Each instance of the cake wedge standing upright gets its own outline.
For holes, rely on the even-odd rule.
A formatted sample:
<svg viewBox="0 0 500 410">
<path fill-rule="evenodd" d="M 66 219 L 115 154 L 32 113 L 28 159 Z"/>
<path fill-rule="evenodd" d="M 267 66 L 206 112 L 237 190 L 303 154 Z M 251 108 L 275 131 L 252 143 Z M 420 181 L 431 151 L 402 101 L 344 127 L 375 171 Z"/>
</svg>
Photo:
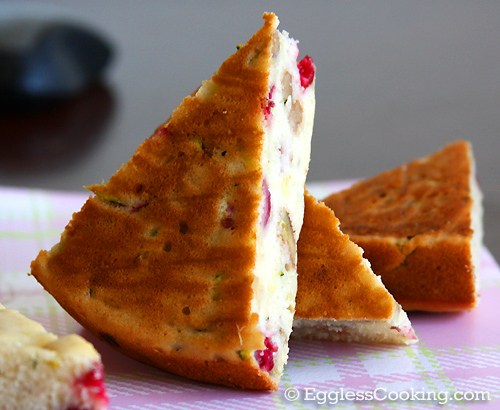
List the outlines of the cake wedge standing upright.
<svg viewBox="0 0 500 410">
<path fill-rule="evenodd" d="M 306 192 L 304 221 L 298 245 L 298 292 L 293 337 L 337 341 L 400 344 L 412 344 L 418 340 L 405 312 L 385 287 L 381 280 L 370 268 L 370 264 L 363 256 L 363 250 L 349 239 L 339 228 L 339 221 L 332 210 Z"/>
<path fill-rule="evenodd" d="M 177 374 L 198 380 L 249 389 L 276 389 L 286 361 L 295 305 L 297 274 L 296 244 L 301 230 L 304 206 L 303 191 L 310 158 L 310 146 L 315 105 L 315 65 L 308 55 L 299 61 L 297 42 L 278 30 L 278 19 L 273 13 L 264 13 L 264 26 L 190 96 L 186 97 L 168 120 L 140 145 L 132 157 L 105 184 L 88 187 L 94 193 L 68 224 L 59 243 L 49 251 L 42 251 L 32 264 L 32 274 L 74 318 L 101 338 L 130 356 Z"/>
<path fill-rule="evenodd" d="M 376 274 L 380 275 L 385 285 L 405 310 L 439 311 L 457 311 L 475 308 L 479 295 L 477 272 L 482 239 L 482 196 L 476 179 L 474 158 L 471 144 L 466 141 L 457 141 L 426 157 L 420 158 L 357 183 L 345 190 L 331 195 L 323 201 L 334 211 L 341 222 L 342 230 L 348 234 L 355 243 L 362 247 Z"/>
</svg>

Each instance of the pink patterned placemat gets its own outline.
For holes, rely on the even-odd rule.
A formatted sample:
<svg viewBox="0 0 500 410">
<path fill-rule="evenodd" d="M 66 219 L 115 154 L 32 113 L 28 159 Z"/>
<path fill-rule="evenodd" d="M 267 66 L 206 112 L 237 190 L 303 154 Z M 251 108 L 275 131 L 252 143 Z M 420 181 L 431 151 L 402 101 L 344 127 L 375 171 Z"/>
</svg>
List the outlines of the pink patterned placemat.
<svg viewBox="0 0 500 410">
<path fill-rule="evenodd" d="M 9 308 L 15 309 L 40 322 L 49 330 L 57 334 L 79 333 L 92 342 L 102 354 L 107 374 L 107 383 L 112 409 L 266 409 L 308 408 L 417 409 L 445 405 L 446 409 L 463 409 L 500 408 L 500 330 L 497 313 L 500 309 L 500 268 L 487 249 L 483 247 L 479 272 L 481 287 L 481 301 L 475 311 L 453 314 L 435 314 L 413 313 L 409 314 L 420 340 L 419 344 L 406 347 L 302 341 L 292 340 L 290 344 L 290 357 L 279 390 L 275 392 L 247 392 L 199 383 L 175 376 L 137 362 L 115 351 L 80 327 L 28 273 L 30 262 L 40 250 L 49 248 L 56 242 L 72 213 L 80 209 L 87 196 L 81 193 L 69 193 L 7 188 L 0 188 L 0 301 Z M 308 184 L 309 191 L 320 198 L 349 185 L 348 180 Z"/>
</svg>

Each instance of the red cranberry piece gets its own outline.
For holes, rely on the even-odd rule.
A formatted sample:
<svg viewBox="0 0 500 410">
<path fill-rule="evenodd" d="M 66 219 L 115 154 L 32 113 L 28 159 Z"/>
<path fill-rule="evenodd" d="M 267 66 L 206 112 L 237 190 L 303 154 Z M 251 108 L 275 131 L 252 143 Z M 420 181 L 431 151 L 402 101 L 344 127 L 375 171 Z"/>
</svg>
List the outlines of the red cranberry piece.
<svg viewBox="0 0 500 410">
<path fill-rule="evenodd" d="M 274 362 L 273 353 L 269 350 L 265 349 L 267 350 L 257 350 L 255 353 L 255 357 L 259 365 L 260 369 L 269 372 L 274 368 Z"/>
<path fill-rule="evenodd" d="M 233 218 L 229 217 L 227 217 L 223 219 L 222 218 L 221 223 L 222 227 L 226 229 L 230 229 L 233 230 L 234 228 L 234 222 Z"/>
<path fill-rule="evenodd" d="M 224 229 L 229 229 L 233 230 L 234 228 L 234 219 L 228 216 L 220 221 L 221 224 Z"/>
<path fill-rule="evenodd" d="M 278 351 L 278 347 L 276 343 L 275 343 L 268 337 L 266 337 L 265 340 L 264 345 L 265 343 L 266 348 L 273 352 L 277 352 Z"/>
<path fill-rule="evenodd" d="M 403 326 L 402 328 L 395 326 L 391 326 L 390 330 L 396 330 L 397 332 L 402 334 L 402 335 L 407 337 L 412 340 L 416 340 L 418 338 L 417 337 L 412 327 L 407 326 Z"/>
<path fill-rule="evenodd" d="M 80 398 L 84 396 L 83 392 L 86 392 L 85 396 L 90 396 L 91 400 L 100 403 L 104 409 L 109 402 L 109 400 L 104 382 L 104 370 L 101 363 L 97 363 L 92 369 L 76 380 L 74 386 Z"/>
<path fill-rule="evenodd" d="M 221 221 L 221 225 L 226 229 L 231 229 L 232 231 L 235 227 L 235 224 L 233 216 L 234 214 L 234 207 L 230 205 L 229 204 L 226 208 L 224 217 Z"/>
<path fill-rule="evenodd" d="M 297 64 L 299 70 L 301 86 L 306 89 L 314 80 L 315 72 L 315 67 L 313 59 L 307 55 Z"/>
<path fill-rule="evenodd" d="M 267 120 L 271 114 L 271 110 L 275 105 L 274 101 L 272 100 L 275 89 L 275 86 L 273 85 L 270 90 L 269 93 L 268 98 L 261 104 L 263 113 L 266 121 Z"/>
<path fill-rule="evenodd" d="M 130 207 L 130 212 L 134 213 L 137 212 L 143 208 L 147 207 L 149 204 L 149 202 L 144 200 L 145 201 L 142 201 L 138 202 Z"/>
<path fill-rule="evenodd" d="M 263 220 L 263 226 L 266 227 L 268 223 L 270 218 L 271 206 L 271 196 L 267 182 L 264 179 L 263 184 L 263 191 L 264 199 Z"/>
<path fill-rule="evenodd" d="M 257 361 L 261 370 L 270 371 L 274 368 L 274 357 L 272 353 L 277 352 L 278 348 L 276 344 L 268 337 L 266 337 L 264 343 L 267 349 L 259 350 L 255 351 L 255 358 Z"/>
<path fill-rule="evenodd" d="M 168 125 L 164 125 L 166 126 L 162 126 L 158 127 L 150 138 L 157 138 L 166 137 L 169 133 L 168 129 Z"/>
</svg>

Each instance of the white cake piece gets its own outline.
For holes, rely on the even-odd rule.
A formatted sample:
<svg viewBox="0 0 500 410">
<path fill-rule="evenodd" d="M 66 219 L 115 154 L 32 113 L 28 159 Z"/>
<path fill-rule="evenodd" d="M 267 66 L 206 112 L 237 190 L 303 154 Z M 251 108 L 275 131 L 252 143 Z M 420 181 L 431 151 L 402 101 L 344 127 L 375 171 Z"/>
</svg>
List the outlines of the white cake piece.
<svg viewBox="0 0 500 410">
<path fill-rule="evenodd" d="M 81 410 L 103 410 L 107 408 L 108 402 L 104 380 L 103 366 L 99 354 L 91 344 L 78 335 L 70 335 L 59 338 L 55 335 L 46 331 L 43 326 L 16 311 L 6 309 L 0 304 L 0 410 L 64 410 L 68 409 Z"/>
<path fill-rule="evenodd" d="M 252 286 L 255 296 L 252 301 L 252 311 L 259 315 L 259 324 L 263 333 L 271 340 L 270 344 L 280 348 L 274 354 L 274 366 L 270 374 L 281 375 L 288 356 L 288 339 L 292 329 L 297 287 L 297 243 L 302 226 L 304 211 L 304 201 L 302 187 L 304 187 L 309 164 L 315 107 L 315 97 L 314 80 L 310 83 L 301 76 L 302 67 L 315 77 L 315 66 L 308 56 L 297 65 L 298 51 L 297 42 L 289 37 L 287 32 L 276 31 L 274 38 L 274 67 L 269 80 L 269 100 L 272 106 L 267 117 L 267 135 L 265 139 L 262 154 L 264 200 L 261 209 L 262 223 L 257 226 L 257 254 L 255 270 L 255 278 Z M 262 355 L 270 353 L 264 351 Z"/>
</svg>

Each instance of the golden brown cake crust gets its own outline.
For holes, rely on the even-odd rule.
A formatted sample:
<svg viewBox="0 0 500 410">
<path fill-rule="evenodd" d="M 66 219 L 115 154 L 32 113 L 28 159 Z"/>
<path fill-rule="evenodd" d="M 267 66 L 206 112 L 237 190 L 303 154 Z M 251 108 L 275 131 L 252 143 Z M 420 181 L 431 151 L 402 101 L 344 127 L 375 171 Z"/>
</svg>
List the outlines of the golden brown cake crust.
<svg viewBox="0 0 500 410">
<path fill-rule="evenodd" d="M 331 195 L 324 200 L 326 205 L 334 210 L 341 222 L 341 229 L 350 235 L 351 239 L 364 249 L 366 258 L 371 262 L 374 272 L 380 275 L 385 285 L 405 310 L 451 311 L 474 308 L 476 301 L 475 279 L 471 245 L 472 236 L 471 221 L 473 199 L 471 195 L 471 176 L 473 172 L 473 159 L 470 144 L 465 141 L 458 141 L 427 157 L 416 160 L 357 183 L 345 190 Z"/>
<path fill-rule="evenodd" d="M 251 389 L 274 389 L 278 386 L 267 373 L 262 373 L 254 360 L 243 360 L 239 354 L 240 350 L 264 349 L 264 337 L 257 327 L 257 318 L 250 312 L 258 210 L 262 193 L 262 172 L 260 161 L 264 131 L 261 103 L 267 98 L 272 38 L 278 23 L 276 15 L 265 13 L 263 26 L 239 51 L 224 62 L 216 74 L 194 94 L 184 99 L 168 121 L 157 129 L 107 183 L 89 187 L 94 193 L 67 226 L 59 244 L 49 252 L 42 251 L 32 265 L 32 273 L 66 310 L 91 331 L 132 356 L 178 374 L 200 380 Z"/>
<path fill-rule="evenodd" d="M 334 213 L 322 203 L 318 201 L 306 192 L 305 197 L 305 205 L 304 222 L 298 244 L 298 289 L 296 303 L 296 318 L 309 319 L 324 319 L 347 320 L 357 319 L 378 320 L 387 320 L 392 317 L 396 304 L 394 299 L 376 277 L 367 265 L 363 264 L 362 251 L 357 245 L 350 241 L 349 236 L 341 232 L 339 228 L 339 222 Z"/>
</svg>

